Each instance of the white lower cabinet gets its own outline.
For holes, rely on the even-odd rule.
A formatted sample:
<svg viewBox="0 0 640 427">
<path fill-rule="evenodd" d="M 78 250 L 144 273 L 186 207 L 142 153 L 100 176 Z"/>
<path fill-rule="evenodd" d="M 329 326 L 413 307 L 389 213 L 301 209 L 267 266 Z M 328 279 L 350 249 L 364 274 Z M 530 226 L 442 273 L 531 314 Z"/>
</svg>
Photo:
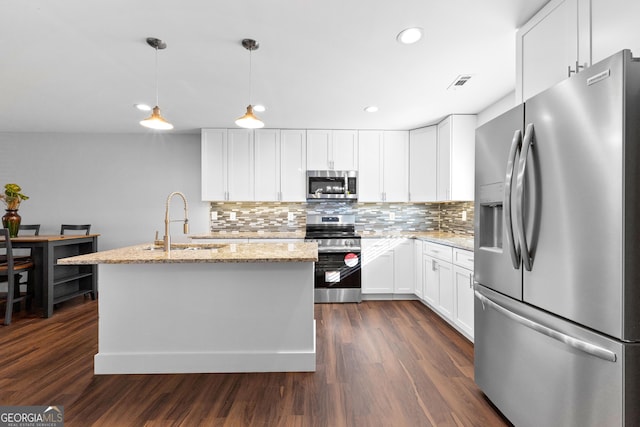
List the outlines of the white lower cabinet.
<svg viewBox="0 0 640 427">
<path fill-rule="evenodd" d="M 362 294 L 414 294 L 414 267 L 413 244 L 411 239 L 395 238 L 370 239 L 366 238 L 361 240 L 362 248 Z"/>
<path fill-rule="evenodd" d="M 469 338 L 473 341 L 474 331 L 474 301 L 473 278 L 473 271 L 458 266 L 454 266 L 454 291 L 455 295 L 454 318 L 454 322 L 465 334 Z"/>
<path fill-rule="evenodd" d="M 414 245 L 414 290 L 415 294 L 418 298 L 423 299 L 423 271 L 424 269 L 422 259 L 423 261 L 423 241 L 415 239 L 413 243 Z"/>
<path fill-rule="evenodd" d="M 394 284 L 394 252 L 389 250 L 389 242 L 385 239 L 361 239 L 362 255 L 362 269 L 361 273 L 362 289 L 362 294 L 389 294 L 393 292 Z"/>
<path fill-rule="evenodd" d="M 394 294 L 415 294 L 414 272 L 415 270 L 414 264 L 413 249 L 413 241 L 409 239 L 393 239 L 394 269 Z"/>
<path fill-rule="evenodd" d="M 473 287 L 472 283 L 473 277 L 473 252 L 430 242 L 422 242 L 422 251 L 421 255 L 422 263 L 422 293 L 417 292 L 421 283 L 416 283 L 416 295 L 420 297 L 422 301 L 469 339 L 473 342 Z M 414 253 L 418 254 L 417 248 Z"/>
</svg>

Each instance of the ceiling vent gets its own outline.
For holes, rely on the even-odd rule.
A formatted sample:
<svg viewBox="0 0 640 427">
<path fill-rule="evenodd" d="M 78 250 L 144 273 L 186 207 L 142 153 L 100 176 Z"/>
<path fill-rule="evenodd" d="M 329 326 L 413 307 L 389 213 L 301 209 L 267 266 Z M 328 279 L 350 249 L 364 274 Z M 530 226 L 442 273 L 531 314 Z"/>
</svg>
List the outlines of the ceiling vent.
<svg viewBox="0 0 640 427">
<path fill-rule="evenodd" d="M 456 78 L 449 86 L 447 89 L 450 90 L 455 90 L 460 88 L 463 86 L 471 79 L 472 75 L 460 75 L 456 77 Z"/>
</svg>

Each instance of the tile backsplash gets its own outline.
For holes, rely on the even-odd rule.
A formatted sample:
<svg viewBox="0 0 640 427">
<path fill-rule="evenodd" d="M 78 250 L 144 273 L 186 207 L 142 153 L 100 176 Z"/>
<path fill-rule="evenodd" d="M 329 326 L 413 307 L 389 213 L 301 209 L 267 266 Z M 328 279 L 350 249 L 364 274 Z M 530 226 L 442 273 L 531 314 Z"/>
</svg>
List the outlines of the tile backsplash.
<svg viewBox="0 0 640 427">
<path fill-rule="evenodd" d="M 281 232 L 294 231 L 305 227 L 307 213 L 333 214 L 355 214 L 357 218 L 357 231 L 443 231 L 473 236 L 474 202 L 410 203 L 365 203 L 333 201 L 321 202 L 210 202 L 210 228 L 212 232 L 221 230 L 234 231 L 276 231 Z"/>
</svg>

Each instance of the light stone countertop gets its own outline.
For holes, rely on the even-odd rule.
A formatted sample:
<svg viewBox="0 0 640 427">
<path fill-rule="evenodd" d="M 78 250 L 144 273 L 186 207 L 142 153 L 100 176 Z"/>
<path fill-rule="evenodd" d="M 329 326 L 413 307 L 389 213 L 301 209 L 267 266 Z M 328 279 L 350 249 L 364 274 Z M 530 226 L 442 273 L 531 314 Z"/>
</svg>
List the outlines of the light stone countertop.
<svg viewBox="0 0 640 427">
<path fill-rule="evenodd" d="M 296 230 L 288 232 L 259 231 L 243 232 L 238 232 L 234 231 L 228 232 L 223 230 L 212 232 L 207 234 L 189 235 L 189 238 L 196 240 L 197 239 L 242 239 L 246 238 L 257 239 L 304 239 L 305 235 L 305 229 L 301 230 Z"/>
<path fill-rule="evenodd" d="M 144 244 L 86 254 L 57 260 L 58 264 L 72 265 L 81 264 L 144 264 L 167 263 L 240 263 L 263 262 L 314 262 L 318 260 L 318 247 L 316 242 L 300 242 L 298 243 L 242 243 L 234 244 L 190 243 L 173 244 L 171 252 L 164 252 L 161 246 L 150 244 Z"/>
<path fill-rule="evenodd" d="M 402 232 L 361 232 L 360 235 L 363 238 L 412 238 L 426 241 L 445 245 L 461 249 L 473 251 L 474 249 L 474 238 L 471 236 L 466 236 L 458 234 L 434 231 L 425 232 L 409 231 L 404 231 Z"/>
<path fill-rule="evenodd" d="M 459 234 L 435 231 L 414 231 L 380 232 L 362 231 L 358 233 L 362 238 L 411 238 L 418 239 L 449 246 L 456 248 L 473 251 L 474 249 L 474 240 L 473 236 L 467 236 Z M 290 232 L 227 232 L 221 231 L 198 235 L 191 235 L 188 237 L 194 240 L 201 239 L 244 239 L 248 238 L 255 239 L 260 238 L 279 239 L 304 239 L 305 235 L 305 230 L 299 230 Z"/>
</svg>

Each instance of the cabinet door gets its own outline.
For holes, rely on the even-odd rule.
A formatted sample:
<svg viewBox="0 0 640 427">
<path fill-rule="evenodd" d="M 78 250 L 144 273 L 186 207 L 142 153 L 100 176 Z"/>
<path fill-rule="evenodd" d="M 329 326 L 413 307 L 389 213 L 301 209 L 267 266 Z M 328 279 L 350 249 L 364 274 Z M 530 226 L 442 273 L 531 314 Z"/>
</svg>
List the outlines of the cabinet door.
<svg viewBox="0 0 640 427">
<path fill-rule="evenodd" d="M 227 177 L 226 160 L 226 143 L 227 133 L 226 129 L 203 129 L 201 136 L 201 197 L 203 201 L 216 201 L 226 200 Z"/>
<path fill-rule="evenodd" d="M 381 150 L 383 133 L 380 131 L 359 131 L 359 151 L 358 190 L 358 200 L 361 202 L 376 202 L 383 201 L 382 172 L 382 167 L 381 163 L 382 157 Z"/>
<path fill-rule="evenodd" d="M 330 153 L 331 169 L 340 170 L 358 170 L 358 135 L 357 131 L 347 130 L 334 130 L 332 133 L 332 143 Z"/>
<path fill-rule="evenodd" d="M 451 173 L 451 139 L 452 135 L 451 128 L 451 116 L 448 117 L 437 125 L 438 133 L 438 147 L 437 188 L 437 201 L 445 201 L 450 199 Z"/>
<path fill-rule="evenodd" d="M 473 342 L 474 330 L 474 300 L 473 277 L 473 271 L 456 266 L 454 266 L 454 289 L 455 293 L 454 322 Z"/>
<path fill-rule="evenodd" d="M 254 132 L 254 142 L 255 160 L 254 177 L 255 201 L 280 201 L 280 131 L 273 129 L 256 129 Z"/>
<path fill-rule="evenodd" d="M 330 130 L 307 130 L 307 170 L 325 170 L 330 169 L 330 160 L 329 153 L 332 135 Z"/>
<path fill-rule="evenodd" d="M 440 289 L 438 267 L 437 265 L 438 261 L 434 258 L 427 255 L 423 255 L 423 285 L 424 283 L 423 292 L 423 300 L 434 308 L 437 308 L 439 303 L 439 295 Z"/>
<path fill-rule="evenodd" d="M 437 200 L 436 188 L 437 176 L 437 126 L 430 126 L 421 129 L 411 130 L 409 137 L 409 193 L 410 201 L 415 202 L 431 202 Z"/>
<path fill-rule="evenodd" d="M 229 129 L 227 134 L 228 139 L 227 144 L 228 178 L 228 200 L 237 201 L 249 201 L 254 200 L 254 171 L 253 148 L 253 134 L 251 130 L 239 129 Z"/>
<path fill-rule="evenodd" d="M 389 247 L 387 239 L 362 239 L 362 294 L 369 294 L 392 293 L 394 290 L 394 256 L 393 252 Z"/>
<path fill-rule="evenodd" d="M 415 270 L 414 263 L 414 248 L 413 241 L 409 239 L 393 239 L 392 241 L 394 256 L 394 293 L 401 294 L 415 294 L 414 272 Z"/>
<path fill-rule="evenodd" d="M 443 201 L 459 200 L 466 201 L 474 200 L 475 140 L 476 115 L 451 115 L 438 124 L 437 147 L 438 157 L 437 172 L 437 201 Z"/>
<path fill-rule="evenodd" d="M 576 61 L 580 61 L 578 54 L 579 37 L 578 32 L 578 0 L 552 0 L 518 31 L 516 38 L 517 44 L 517 74 L 516 99 L 521 102 L 550 87 L 569 76 L 569 66 L 575 70 Z"/>
<path fill-rule="evenodd" d="M 422 248 L 423 242 L 419 240 L 414 240 L 414 259 L 415 265 L 414 269 L 415 273 L 414 279 L 415 287 L 415 293 L 418 298 L 423 299 L 423 253 Z"/>
<path fill-rule="evenodd" d="M 640 2 L 625 0 L 591 0 L 592 8 L 591 19 L 593 63 L 601 61 L 623 49 L 630 49 L 635 57 L 640 56 L 640 26 L 637 19 L 640 14 Z"/>
<path fill-rule="evenodd" d="M 301 202 L 306 201 L 306 132 L 303 130 L 282 130 L 280 134 L 280 139 L 281 143 L 280 148 L 280 186 L 281 196 L 280 200 L 285 201 L 296 201 Z"/>
<path fill-rule="evenodd" d="M 383 151 L 382 155 L 383 175 L 383 187 L 385 196 L 384 200 L 388 202 L 407 202 L 409 193 L 408 185 L 409 141 L 409 136 L 407 131 L 385 131 L 383 134 Z"/>
<path fill-rule="evenodd" d="M 452 264 L 440 261 L 436 261 L 439 290 L 439 296 L 438 309 L 448 319 L 453 320 L 454 302 L 453 270 Z"/>
</svg>

